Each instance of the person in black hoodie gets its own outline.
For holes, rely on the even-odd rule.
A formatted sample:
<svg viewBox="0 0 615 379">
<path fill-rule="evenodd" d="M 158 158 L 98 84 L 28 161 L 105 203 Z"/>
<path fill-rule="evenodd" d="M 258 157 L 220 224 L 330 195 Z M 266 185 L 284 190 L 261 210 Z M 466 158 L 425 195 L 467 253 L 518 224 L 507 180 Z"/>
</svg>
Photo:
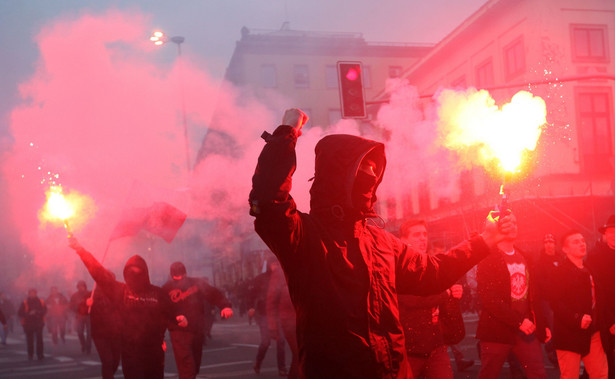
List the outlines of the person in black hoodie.
<svg viewBox="0 0 615 379">
<path fill-rule="evenodd" d="M 601 294 L 594 289 L 592 274 L 584 265 L 584 260 L 586 253 L 586 245 L 584 237 L 580 232 L 573 230 L 564 234 L 562 238 L 562 249 L 566 256 L 565 260 L 554 272 L 553 277 L 551 302 L 554 314 L 554 322 L 553 341 L 557 354 L 562 379 L 579 378 L 581 359 L 590 378 L 608 378 L 608 369 L 606 355 L 602 345 L 598 325 L 597 304 L 602 302 Z"/>
<path fill-rule="evenodd" d="M 187 277 L 186 266 L 181 262 L 173 262 L 170 267 L 170 273 L 171 279 L 164 284 L 162 288 L 172 303 L 172 312 L 176 315 L 184 315 L 188 322 L 188 327 L 182 327 L 173 324 L 169 328 L 173 350 L 180 379 L 194 379 L 199 372 L 202 356 L 205 326 L 205 303 L 209 302 L 221 308 L 221 315 L 223 319 L 230 318 L 233 313 L 229 300 L 224 296 L 220 290 L 207 284 L 204 280 L 199 278 Z"/>
<path fill-rule="evenodd" d="M 28 290 L 28 296 L 22 303 L 17 313 L 20 318 L 26 337 L 28 357 L 29 361 L 33 359 L 34 351 L 34 340 L 36 337 L 36 351 L 38 359 L 40 360 L 44 359 L 44 351 L 42 331 L 45 323 L 44 317 L 47 311 L 44 301 L 37 296 L 37 290 L 32 288 Z"/>
<path fill-rule="evenodd" d="M 386 163 L 384 144 L 352 135 L 329 135 L 320 140 L 316 146 L 315 174 L 311 189 L 310 214 L 298 211 L 290 192 L 296 164 L 295 145 L 308 116 L 295 108 L 286 111 L 280 126 L 272 134 L 262 133 L 266 143 L 259 157 L 249 198 L 250 214 L 255 217 L 255 230 L 279 260 L 287 279 L 290 296 L 296 311 L 300 377 L 309 378 L 395 378 L 408 376 L 403 332 L 398 315 L 397 292 L 421 295 L 437 294 L 449 288 L 468 270 L 486 256 L 510 226 L 509 216 L 503 217 L 499 225 L 490 214 L 484 233 L 460 244 L 446 254 L 429 256 L 415 252 L 390 233 L 367 220 L 378 216 L 374 209 L 377 188 L 382 180 Z"/>
<path fill-rule="evenodd" d="M 93 288 L 92 295 L 88 300 L 88 305 L 90 309 L 91 326 L 92 338 L 101 362 L 101 373 L 103 379 L 113 379 L 119 365 L 121 356 L 121 335 L 119 326 L 123 323 L 117 307 L 111 301 L 104 291 L 98 288 Z M 109 270 L 110 275 L 115 279 L 115 275 Z"/>
<path fill-rule="evenodd" d="M 92 254 L 84 249 L 74 237 L 69 237 L 69 246 L 76 251 L 98 286 L 109 299 L 113 306 L 118 308 L 122 324 L 117 326 L 121 329 L 121 353 L 122 369 L 125 379 L 162 379 L 164 375 L 164 335 L 168 326 L 177 324 L 184 327 L 189 324 L 183 315 L 176 316 L 173 314 L 172 305 L 168 295 L 159 287 L 150 284 L 148 267 L 144 259 L 138 255 L 131 256 L 126 263 L 123 272 L 125 283 L 118 282 L 113 277 L 96 259 Z"/>
</svg>

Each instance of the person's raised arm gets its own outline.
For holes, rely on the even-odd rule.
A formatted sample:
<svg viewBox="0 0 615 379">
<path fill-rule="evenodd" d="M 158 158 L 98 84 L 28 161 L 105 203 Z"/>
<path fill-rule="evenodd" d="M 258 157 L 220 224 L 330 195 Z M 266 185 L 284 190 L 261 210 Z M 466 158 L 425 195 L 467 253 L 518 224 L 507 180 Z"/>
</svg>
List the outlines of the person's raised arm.
<svg viewBox="0 0 615 379">
<path fill-rule="evenodd" d="M 298 241 L 297 235 L 300 221 L 294 201 L 290 195 L 290 191 L 292 184 L 292 176 L 296 167 L 296 159 L 295 148 L 297 139 L 301 134 L 301 130 L 308 118 L 301 110 L 294 108 L 286 111 L 282 119 L 282 125 L 278 126 L 272 135 L 266 132 L 262 135 L 266 143 L 259 157 L 256 169 L 252 179 L 252 189 L 249 196 L 250 214 L 255 217 L 255 229 L 276 255 L 292 253 L 294 244 Z"/>
<path fill-rule="evenodd" d="M 398 259 L 396 274 L 398 293 L 409 294 L 424 296 L 437 294 L 449 288 L 471 268 L 488 255 L 498 243 L 502 241 L 513 227 L 511 216 L 498 217 L 500 212 L 490 212 L 486 220 L 485 227 L 483 233 L 459 244 L 445 253 L 433 256 L 417 253 L 405 245 L 401 250 Z"/>
<path fill-rule="evenodd" d="M 102 266 L 94 256 L 84 248 L 74 236 L 70 236 L 69 239 L 69 246 L 75 251 L 82 261 L 90 274 L 97 284 L 101 286 L 107 295 L 111 297 L 113 301 L 116 301 L 114 288 L 116 283 L 117 283 L 110 272 Z"/>
</svg>

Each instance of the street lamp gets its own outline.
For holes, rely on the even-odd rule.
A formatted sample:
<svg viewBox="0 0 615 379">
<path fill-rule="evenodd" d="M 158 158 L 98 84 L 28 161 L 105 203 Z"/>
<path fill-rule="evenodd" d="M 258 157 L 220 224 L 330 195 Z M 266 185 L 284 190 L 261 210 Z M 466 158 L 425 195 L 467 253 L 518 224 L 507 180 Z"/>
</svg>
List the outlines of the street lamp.
<svg viewBox="0 0 615 379">
<path fill-rule="evenodd" d="M 182 120 L 184 132 L 185 145 L 186 151 L 186 159 L 187 169 L 189 173 L 191 171 L 190 158 L 190 152 L 188 136 L 187 120 L 185 106 L 185 97 L 183 87 L 183 82 L 182 78 L 181 65 L 180 66 L 180 84 L 181 102 Z M 161 46 L 170 41 L 176 44 L 177 46 L 178 57 L 181 57 L 181 45 L 186 39 L 182 36 L 174 36 L 169 38 L 167 35 L 160 31 L 156 31 L 150 36 L 150 40 L 157 46 Z"/>
</svg>

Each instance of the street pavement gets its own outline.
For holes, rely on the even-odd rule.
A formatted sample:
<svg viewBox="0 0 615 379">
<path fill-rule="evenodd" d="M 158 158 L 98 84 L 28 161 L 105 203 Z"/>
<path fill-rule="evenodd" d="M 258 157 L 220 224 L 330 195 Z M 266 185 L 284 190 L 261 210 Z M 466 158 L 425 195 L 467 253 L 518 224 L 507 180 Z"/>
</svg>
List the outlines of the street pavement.
<svg viewBox="0 0 615 379">
<path fill-rule="evenodd" d="M 270 345 L 259 376 L 253 371 L 254 359 L 259 341 L 258 327 L 253 323 L 249 324 L 247 318 L 234 316 L 231 320 L 216 321 L 212 330 L 212 338 L 205 347 L 199 378 L 229 378 L 266 379 L 279 378 L 275 356 L 275 342 Z M 100 378 L 100 362 L 93 346 L 91 355 L 81 354 L 79 343 L 75 333 L 68 334 L 66 343 L 53 346 L 48 333 L 44 332 L 45 360 L 27 361 L 24 333 L 17 331 L 10 335 L 6 346 L 0 345 L 0 378 L 49 379 L 89 379 Z M 477 377 L 480 368 L 474 335 L 477 321 L 476 314 L 466 314 L 466 338 L 456 347 L 464 353 L 466 359 L 475 359 L 475 365 L 462 372 L 457 372 L 453 361 L 453 368 L 455 379 L 472 379 Z M 172 352 L 172 348 L 168 335 L 166 339 L 168 347 L 165 365 L 165 378 L 177 378 L 177 372 Z M 548 379 L 559 378 L 559 371 L 545 358 Z M 504 379 L 511 378 L 507 365 L 502 370 L 500 378 Z M 290 363 L 290 352 L 287 347 L 287 367 Z M 121 367 L 116 374 L 116 378 L 122 378 Z"/>
</svg>

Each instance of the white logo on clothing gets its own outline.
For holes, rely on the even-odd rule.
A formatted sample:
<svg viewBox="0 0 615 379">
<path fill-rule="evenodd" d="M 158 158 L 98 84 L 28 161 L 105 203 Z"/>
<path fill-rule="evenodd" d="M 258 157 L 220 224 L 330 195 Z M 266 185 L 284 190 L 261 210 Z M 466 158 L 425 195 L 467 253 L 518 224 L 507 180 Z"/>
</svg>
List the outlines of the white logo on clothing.
<svg viewBox="0 0 615 379">
<path fill-rule="evenodd" d="M 508 269 L 510 274 L 511 282 L 511 297 L 515 300 L 520 300 L 526 297 L 528 288 L 527 287 L 527 281 L 525 268 L 525 264 L 521 263 L 514 263 L 512 264 L 507 264 Z"/>
</svg>

